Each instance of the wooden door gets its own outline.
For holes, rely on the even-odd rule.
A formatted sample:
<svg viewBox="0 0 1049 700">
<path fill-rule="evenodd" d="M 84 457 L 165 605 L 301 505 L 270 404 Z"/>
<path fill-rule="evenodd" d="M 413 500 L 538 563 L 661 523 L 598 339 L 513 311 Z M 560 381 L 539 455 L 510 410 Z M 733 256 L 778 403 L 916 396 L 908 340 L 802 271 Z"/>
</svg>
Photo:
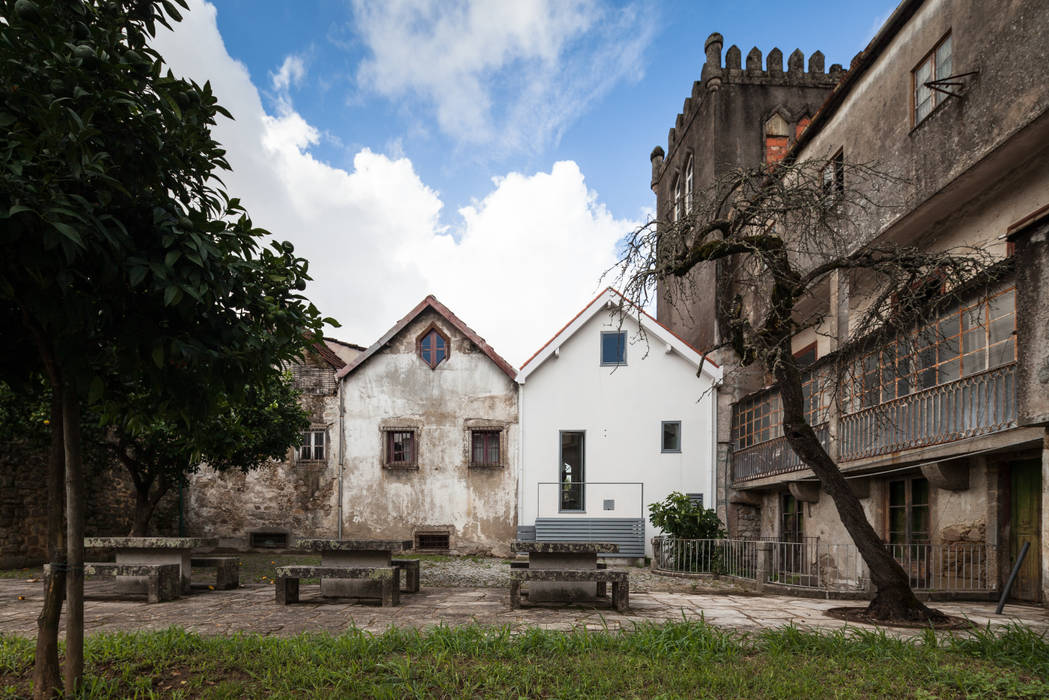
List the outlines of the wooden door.
<svg viewBox="0 0 1049 700">
<path fill-rule="evenodd" d="M 1036 601 L 1040 600 L 1041 516 L 1041 461 L 1014 462 L 1011 466 L 1011 526 L 1009 568 L 1014 565 L 1024 543 L 1029 542 L 1030 546 L 1021 569 L 1012 588 L 1011 597 L 1019 600 Z"/>
</svg>

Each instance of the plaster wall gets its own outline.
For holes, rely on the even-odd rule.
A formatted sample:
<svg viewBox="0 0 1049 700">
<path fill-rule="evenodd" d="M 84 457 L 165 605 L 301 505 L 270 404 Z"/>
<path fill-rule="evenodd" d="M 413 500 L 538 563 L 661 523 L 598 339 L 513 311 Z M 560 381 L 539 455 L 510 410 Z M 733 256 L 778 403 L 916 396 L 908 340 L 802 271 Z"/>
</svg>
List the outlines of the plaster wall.
<svg viewBox="0 0 1049 700">
<path fill-rule="evenodd" d="M 639 337 L 636 318 L 623 317 L 622 330 L 628 331 L 627 365 L 614 367 L 600 365 L 600 332 L 620 329 L 620 320 L 600 311 L 561 345 L 557 356 L 551 356 L 529 376 L 521 389 L 523 438 L 522 473 L 520 483 L 520 525 L 533 525 L 537 517 L 642 517 L 646 518 L 645 549 L 650 552 L 650 538 L 660 532 L 647 520 L 649 504 L 662 500 L 672 491 L 703 494 L 705 507 L 714 507 L 714 404 L 716 394 L 707 375 L 696 378 L 696 366 L 649 335 L 647 343 Z M 593 484 L 586 489 L 586 515 L 558 515 L 556 484 L 560 478 L 560 431 L 585 431 L 585 482 L 639 483 L 631 487 Z M 661 453 L 662 421 L 681 421 L 681 452 Z M 603 511 L 605 498 L 615 500 L 615 511 Z"/>
<path fill-rule="evenodd" d="M 519 431 L 516 384 L 470 341 L 437 313 L 427 309 L 385 346 L 342 380 L 346 450 L 344 468 L 344 537 L 356 539 L 413 539 L 415 532 L 448 531 L 453 552 L 505 555 L 516 532 L 516 478 Z M 418 469 L 394 469 L 383 467 L 383 427 L 417 428 Z M 470 427 L 489 427 L 502 429 L 501 467 L 469 467 Z M 419 358 L 415 340 L 433 324 L 449 339 L 451 350 L 448 358 L 433 370 Z"/>
</svg>

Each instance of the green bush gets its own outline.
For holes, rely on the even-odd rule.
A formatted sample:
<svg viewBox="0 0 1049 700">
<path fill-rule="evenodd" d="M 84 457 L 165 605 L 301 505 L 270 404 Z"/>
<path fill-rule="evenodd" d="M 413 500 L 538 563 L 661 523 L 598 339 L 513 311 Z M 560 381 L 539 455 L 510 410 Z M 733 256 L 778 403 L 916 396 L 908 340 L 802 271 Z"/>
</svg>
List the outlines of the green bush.
<svg viewBox="0 0 1049 700">
<path fill-rule="evenodd" d="M 714 509 L 705 509 L 695 503 L 684 494 L 679 492 L 671 492 L 664 501 L 649 505 L 651 523 L 660 528 L 668 535 L 681 539 L 709 539 L 724 538 L 725 531 Z"/>
</svg>

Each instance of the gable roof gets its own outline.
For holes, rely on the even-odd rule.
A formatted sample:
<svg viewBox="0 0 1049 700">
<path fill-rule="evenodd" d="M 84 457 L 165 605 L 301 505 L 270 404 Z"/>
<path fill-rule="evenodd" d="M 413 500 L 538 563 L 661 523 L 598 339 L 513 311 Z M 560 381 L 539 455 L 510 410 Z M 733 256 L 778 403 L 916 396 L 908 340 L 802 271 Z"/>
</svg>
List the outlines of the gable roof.
<svg viewBox="0 0 1049 700">
<path fill-rule="evenodd" d="M 347 363 L 321 341 L 316 341 L 310 346 L 309 351 L 318 355 L 335 369 L 340 371 Z"/>
<path fill-rule="evenodd" d="M 481 337 L 432 295 L 429 295 L 400 320 L 377 341 L 349 364 L 338 371 L 336 377 L 341 379 L 361 366 L 382 349 L 398 334 L 427 309 L 432 309 L 471 341 L 502 371 L 512 380 L 516 378 L 517 371 L 504 359 Z"/>
<path fill-rule="evenodd" d="M 522 365 L 517 377 L 518 383 L 525 383 L 526 378 L 548 359 L 565 342 L 595 316 L 610 304 L 623 308 L 623 313 L 629 313 L 631 318 L 638 319 L 645 332 L 663 342 L 685 359 L 698 368 L 702 366 L 702 370 L 712 381 L 719 381 L 722 377 L 722 370 L 714 361 L 693 347 L 664 325 L 612 287 L 608 287 L 596 297 L 563 327 Z"/>
</svg>

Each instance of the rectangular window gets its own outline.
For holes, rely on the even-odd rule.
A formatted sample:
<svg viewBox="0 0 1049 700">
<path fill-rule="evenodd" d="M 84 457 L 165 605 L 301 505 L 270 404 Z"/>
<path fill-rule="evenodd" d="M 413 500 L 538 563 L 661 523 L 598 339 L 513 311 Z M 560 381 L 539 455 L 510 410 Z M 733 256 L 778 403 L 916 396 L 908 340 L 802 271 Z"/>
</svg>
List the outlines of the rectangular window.
<svg viewBox="0 0 1049 700">
<path fill-rule="evenodd" d="M 601 365 L 626 365 L 626 347 L 627 335 L 626 331 L 601 332 Z"/>
<path fill-rule="evenodd" d="M 471 430 L 471 454 L 470 467 L 496 467 L 501 465 L 500 458 L 500 444 L 501 430 Z"/>
<path fill-rule="evenodd" d="M 782 504 L 781 537 L 783 541 L 797 543 L 803 541 L 804 531 L 802 505 L 794 496 L 788 493 L 782 496 Z"/>
<path fill-rule="evenodd" d="M 323 430 L 313 430 L 304 432 L 302 442 L 299 452 L 299 459 L 304 461 L 309 460 L 324 460 L 326 453 L 326 432 Z"/>
<path fill-rule="evenodd" d="M 947 34 L 937 45 L 934 49 L 927 54 L 912 72 L 913 104 L 913 124 L 916 125 L 926 118 L 947 96 L 929 86 L 928 83 L 944 79 L 952 76 L 952 44 L 951 35 Z"/>
<path fill-rule="evenodd" d="M 416 431 L 411 429 L 391 429 L 384 431 L 384 466 L 394 468 L 413 468 L 417 466 Z"/>
<path fill-rule="evenodd" d="M 832 200 L 840 198 L 844 195 L 844 168 L 843 151 L 839 150 L 827 163 L 822 170 L 821 175 L 821 184 L 823 195 L 826 200 Z"/>
<path fill-rule="evenodd" d="M 681 452 L 681 421 L 662 421 L 662 446 L 661 451 L 664 453 L 676 453 Z"/>
<path fill-rule="evenodd" d="M 585 433 L 580 431 L 560 431 L 560 511 L 585 511 L 585 495 L 584 491 L 585 473 Z"/>
<path fill-rule="evenodd" d="M 917 477 L 904 479 L 889 481 L 889 506 L 888 541 L 891 546 L 929 543 L 930 521 L 929 484 L 925 478 Z"/>
</svg>

